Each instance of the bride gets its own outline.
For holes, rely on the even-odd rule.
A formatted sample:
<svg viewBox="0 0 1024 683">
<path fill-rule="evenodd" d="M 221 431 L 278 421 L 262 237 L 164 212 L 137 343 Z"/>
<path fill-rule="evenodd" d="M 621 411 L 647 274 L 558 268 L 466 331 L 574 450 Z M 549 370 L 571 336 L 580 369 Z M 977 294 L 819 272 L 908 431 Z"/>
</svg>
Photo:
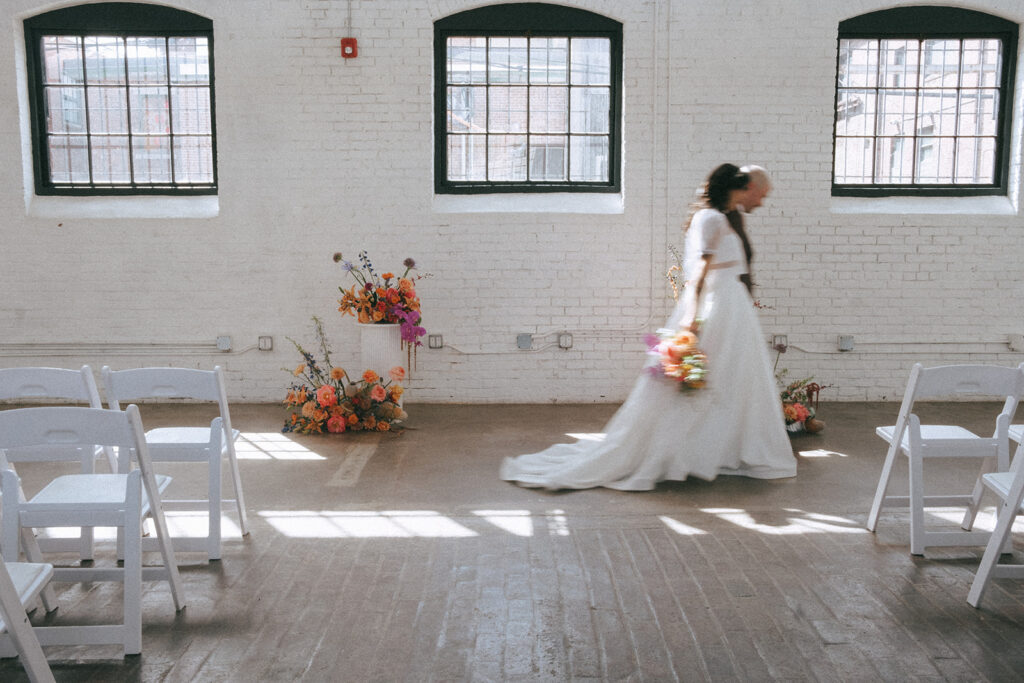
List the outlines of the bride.
<svg viewBox="0 0 1024 683">
<path fill-rule="evenodd" d="M 778 393 L 770 370 L 767 348 L 748 289 L 750 250 L 740 214 L 758 208 L 772 186 L 764 169 L 723 164 L 710 173 L 701 196 L 703 207 L 692 216 L 686 232 L 684 259 L 685 289 L 666 327 L 700 332 L 700 344 L 708 359 L 708 380 L 705 388 L 681 392 L 678 384 L 644 370 L 627 399 L 606 425 L 603 440 L 554 445 L 543 451 L 505 459 L 500 470 L 501 478 L 524 486 L 557 489 L 580 489 L 600 486 L 623 490 L 649 490 L 662 480 L 684 480 L 690 476 L 713 481 L 721 473 L 768 479 L 796 476 L 796 464 L 785 428 Z"/>
</svg>

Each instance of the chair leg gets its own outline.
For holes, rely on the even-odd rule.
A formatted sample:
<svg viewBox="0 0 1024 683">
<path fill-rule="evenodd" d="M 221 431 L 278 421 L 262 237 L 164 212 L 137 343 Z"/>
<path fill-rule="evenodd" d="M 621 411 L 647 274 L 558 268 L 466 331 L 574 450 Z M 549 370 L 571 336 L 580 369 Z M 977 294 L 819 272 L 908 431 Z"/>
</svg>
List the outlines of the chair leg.
<svg viewBox="0 0 1024 683">
<path fill-rule="evenodd" d="M 908 457 L 909 467 L 910 518 L 911 554 L 918 555 L 923 555 L 925 551 L 924 501 L 923 472 L 923 464 L 920 458 L 912 454 Z"/>
<path fill-rule="evenodd" d="M 54 678 L 44 653 L 34 632 L 10 575 L 6 571 L 0 571 L 0 613 L 11 639 L 30 680 L 34 683 L 54 682 Z"/>
<path fill-rule="evenodd" d="M 227 452 L 239 519 L 241 533 L 244 537 L 249 534 L 244 496 L 236 452 L 232 439 L 227 444 Z M 230 434 L 226 438 L 231 439 Z"/>
<path fill-rule="evenodd" d="M 221 560 L 222 524 L 222 483 L 221 478 L 222 462 L 220 457 L 210 456 L 208 478 L 208 518 L 207 549 L 208 561 Z"/>
<path fill-rule="evenodd" d="M 888 450 L 876 491 L 868 517 L 866 528 L 873 533 L 876 529 L 879 515 L 884 502 L 898 448 L 898 440 L 895 440 Z"/>
<path fill-rule="evenodd" d="M 94 560 L 94 527 L 82 527 L 80 534 L 80 549 L 79 547 L 80 560 L 85 562 Z"/>
<path fill-rule="evenodd" d="M 162 559 L 167 572 L 167 577 L 176 611 L 180 611 L 185 607 L 184 598 L 184 593 L 165 518 L 158 500 L 151 504 L 151 518 L 156 530 L 156 536 Z"/>
<path fill-rule="evenodd" d="M 34 563 L 44 563 L 42 552 L 32 528 L 21 527 L 19 522 L 18 527 L 21 544 L 24 549 L 27 560 Z M 40 597 L 46 612 L 49 613 L 57 609 L 58 605 L 57 599 L 52 586 L 48 583 L 40 593 Z M 14 519 L 18 519 L 17 515 Z"/>
<path fill-rule="evenodd" d="M 1012 543 L 1011 530 L 1021 503 L 1019 491 L 1016 499 L 1011 495 L 1003 503 L 1000 509 L 996 526 L 987 545 L 975 576 L 967 598 L 968 603 L 974 607 L 978 607 L 986 590 L 992 574 L 1007 543 Z"/>
<path fill-rule="evenodd" d="M 963 519 L 961 523 L 961 528 L 968 531 L 972 530 L 981 506 L 980 505 L 985 489 L 982 478 L 984 474 L 993 471 L 994 458 L 989 457 L 982 460 L 982 464 Z"/>
<path fill-rule="evenodd" d="M 124 654 L 127 656 L 141 653 L 141 636 L 142 624 L 141 605 L 142 583 L 142 519 L 138 509 L 128 509 L 126 513 L 124 528 L 125 533 L 123 573 L 123 604 Z M 141 489 L 138 494 L 139 505 L 141 508 Z M 135 502 L 136 496 L 133 491 L 131 501 Z"/>
</svg>

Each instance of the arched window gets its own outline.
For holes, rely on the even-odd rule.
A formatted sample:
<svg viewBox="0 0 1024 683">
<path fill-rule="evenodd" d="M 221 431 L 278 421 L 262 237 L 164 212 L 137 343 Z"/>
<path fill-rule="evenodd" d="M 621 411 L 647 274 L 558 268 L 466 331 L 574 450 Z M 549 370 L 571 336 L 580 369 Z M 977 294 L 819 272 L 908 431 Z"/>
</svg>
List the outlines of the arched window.
<svg viewBox="0 0 1024 683">
<path fill-rule="evenodd" d="M 212 21 L 197 15 L 160 5 L 128 3 L 98 3 L 63 8 L 24 20 L 29 85 L 36 193 L 42 195 L 204 194 L 215 194 L 217 185 L 214 115 Z"/>
<path fill-rule="evenodd" d="M 991 195 L 1006 194 L 1013 92 L 1013 77 L 1017 49 L 1018 25 L 988 14 L 954 7 L 912 6 L 873 12 L 840 22 L 839 29 L 834 144 L 833 195 L 862 196 L 909 195 Z"/>
<path fill-rule="evenodd" d="M 488 6 L 455 14 L 435 22 L 435 189 L 438 193 L 527 192 L 559 191 L 614 192 L 620 188 L 622 23 L 583 10 L 545 3 L 518 3 Z"/>
</svg>

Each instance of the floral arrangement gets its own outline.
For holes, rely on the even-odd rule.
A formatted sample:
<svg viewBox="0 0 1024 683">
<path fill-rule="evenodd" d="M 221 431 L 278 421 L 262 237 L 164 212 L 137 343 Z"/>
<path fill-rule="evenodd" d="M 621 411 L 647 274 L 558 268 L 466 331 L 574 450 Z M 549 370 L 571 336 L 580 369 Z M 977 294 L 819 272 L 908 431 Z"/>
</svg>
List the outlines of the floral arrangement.
<svg viewBox="0 0 1024 683">
<path fill-rule="evenodd" d="M 292 373 L 296 380 L 290 386 L 284 403 L 289 413 L 282 431 L 302 434 L 339 433 L 350 431 L 389 431 L 408 415 L 398 404 L 404 389 L 399 383 L 405 378 L 405 369 L 398 365 L 390 370 L 388 379 L 381 378 L 374 370 L 367 370 L 356 380 L 351 379 L 343 368 L 331 366 L 329 349 L 320 319 L 314 316 L 315 328 L 323 358 L 322 364 L 297 342 L 289 338 L 304 360 Z"/>
<path fill-rule="evenodd" d="M 413 258 L 407 258 L 402 262 L 405 269 L 400 277 L 391 272 L 377 273 L 366 252 L 362 251 L 358 255 L 359 267 L 344 258 L 341 252 L 334 253 L 333 262 L 340 263 L 343 270 L 355 279 L 356 283 L 349 289 L 339 286 L 342 297 L 339 301 L 339 311 L 344 315 L 353 315 L 363 324 L 400 323 L 403 343 L 415 347 L 423 344 L 418 340 L 427 332 L 421 325 L 420 301 L 415 290 L 415 281 L 427 275 L 420 275 L 410 279 L 409 272 L 417 267 Z"/>
<path fill-rule="evenodd" d="M 772 348 L 776 351 L 776 359 L 773 368 L 776 380 L 782 388 L 780 394 L 785 422 L 788 430 L 793 431 L 798 431 L 802 428 L 809 432 L 814 433 L 822 431 L 825 425 L 821 420 L 816 420 L 816 410 L 819 392 L 828 386 L 822 386 L 814 382 L 812 377 L 786 382 L 787 369 L 777 370 L 778 363 L 781 355 L 789 349 L 785 343 L 775 343 Z"/>
<path fill-rule="evenodd" d="M 802 423 L 816 416 L 816 409 L 814 405 L 821 387 L 812 381 L 814 377 L 809 377 L 785 384 L 780 393 L 786 425 Z"/>
<path fill-rule="evenodd" d="M 707 370 L 707 358 L 700 349 L 697 335 L 687 330 L 679 330 L 659 329 L 656 334 L 647 336 L 648 353 L 658 359 L 658 364 L 651 368 L 653 375 L 665 377 L 678 383 L 681 390 L 701 389 L 706 385 Z"/>
</svg>

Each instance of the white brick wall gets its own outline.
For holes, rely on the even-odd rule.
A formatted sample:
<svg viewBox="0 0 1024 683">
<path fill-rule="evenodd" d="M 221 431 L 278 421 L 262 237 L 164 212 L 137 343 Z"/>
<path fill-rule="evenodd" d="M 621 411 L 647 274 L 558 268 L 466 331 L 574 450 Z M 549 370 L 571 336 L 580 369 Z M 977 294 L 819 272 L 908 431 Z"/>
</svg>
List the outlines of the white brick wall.
<svg viewBox="0 0 1024 683">
<path fill-rule="evenodd" d="M 750 221 L 765 334 L 786 333 L 792 346 L 779 365 L 831 385 L 824 399 L 898 399 L 912 361 L 1011 363 L 1024 359 L 1006 347 L 1006 334 L 1024 332 L 1024 221 L 1019 214 L 838 213 L 829 194 L 836 31 L 839 20 L 885 6 L 860 0 L 728 2 L 587 0 L 570 3 L 624 22 L 624 210 L 620 215 L 526 212 L 440 213 L 432 209 L 432 21 L 479 4 L 476 0 L 352 0 L 352 28 L 344 0 L 193 0 L 177 4 L 214 20 L 220 194 L 218 215 L 205 219 L 83 218 L 77 209 L 59 210 L 53 219 L 25 209 L 23 115 L 19 102 L 20 19 L 58 5 L 6 0 L 2 10 L 8 29 L 0 32 L 0 244 L 0 365 L 224 365 L 234 400 L 279 401 L 297 357 L 286 335 L 311 343 L 311 315 L 323 317 L 339 364 L 358 367 L 357 330 L 336 313 L 336 287 L 347 282 L 330 255 L 367 249 L 381 268 L 395 268 L 408 255 L 434 276 L 420 283 L 427 329 L 444 335 L 446 350 L 419 350 L 409 401 L 470 402 L 618 401 L 624 397 L 643 359 L 642 332 L 657 327 L 670 309 L 666 244 L 681 245 L 680 227 L 695 187 L 721 161 L 762 163 L 773 172 L 777 189 Z M 1020 22 L 1024 18 L 1020 0 L 984 0 L 969 6 Z M 342 60 L 338 40 L 348 33 L 359 39 L 359 58 Z M 537 351 L 517 351 L 516 333 L 535 333 Z M 1013 161 L 1013 197 L 1020 193 L 1020 139 Z M 554 332 L 573 332 L 574 349 L 557 349 Z M 838 334 L 855 336 L 854 352 L 836 352 Z M 236 350 L 217 354 L 213 341 L 231 334 Z M 272 352 L 254 350 L 258 335 L 274 336 Z M 1016 116 L 1024 121 L 1024 86 L 1017 82 Z"/>
</svg>

